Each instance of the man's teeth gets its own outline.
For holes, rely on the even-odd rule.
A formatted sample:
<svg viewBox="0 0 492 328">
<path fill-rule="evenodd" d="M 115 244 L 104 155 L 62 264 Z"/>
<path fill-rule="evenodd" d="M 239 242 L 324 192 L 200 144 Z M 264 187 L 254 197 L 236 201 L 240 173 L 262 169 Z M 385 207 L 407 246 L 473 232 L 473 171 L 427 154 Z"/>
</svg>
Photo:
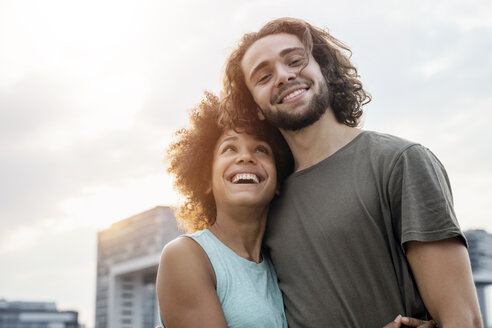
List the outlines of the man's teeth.
<svg viewBox="0 0 492 328">
<path fill-rule="evenodd" d="M 285 101 L 290 99 L 302 93 L 303 91 L 304 93 L 304 89 L 299 89 L 289 94 L 285 97 L 284 97 L 282 101 Z"/>
<path fill-rule="evenodd" d="M 245 183 L 243 182 L 249 183 L 253 182 L 254 183 L 259 183 L 259 179 L 257 175 L 249 173 L 241 173 L 236 175 L 235 175 L 232 180 L 233 183 L 241 183 L 239 182 Z"/>
</svg>

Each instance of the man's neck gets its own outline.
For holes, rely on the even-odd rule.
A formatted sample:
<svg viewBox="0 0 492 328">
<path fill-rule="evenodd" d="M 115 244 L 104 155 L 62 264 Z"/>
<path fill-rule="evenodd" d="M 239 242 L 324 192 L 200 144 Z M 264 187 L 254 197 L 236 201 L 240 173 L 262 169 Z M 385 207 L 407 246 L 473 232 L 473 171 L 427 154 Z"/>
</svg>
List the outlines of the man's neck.
<svg viewBox="0 0 492 328">
<path fill-rule="evenodd" d="M 332 155 L 351 141 L 362 131 L 356 128 L 350 127 L 337 121 L 331 109 L 328 109 L 322 117 L 315 123 L 307 127 L 297 131 L 291 131 L 281 130 L 293 154 L 295 162 L 295 170 L 296 172 L 307 168 L 319 162 Z"/>
</svg>

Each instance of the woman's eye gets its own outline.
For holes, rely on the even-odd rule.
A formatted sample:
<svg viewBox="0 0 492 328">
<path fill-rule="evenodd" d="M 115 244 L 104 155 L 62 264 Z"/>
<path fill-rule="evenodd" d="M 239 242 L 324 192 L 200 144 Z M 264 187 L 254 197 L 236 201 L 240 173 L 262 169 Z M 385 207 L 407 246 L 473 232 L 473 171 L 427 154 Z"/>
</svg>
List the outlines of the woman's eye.
<svg viewBox="0 0 492 328">
<path fill-rule="evenodd" d="M 264 146 L 258 146 L 256 149 L 256 151 L 261 152 L 267 154 L 271 153 L 270 152 L 268 148 Z"/>
<path fill-rule="evenodd" d="M 231 151 L 235 151 L 236 148 L 233 146 L 227 146 L 222 149 L 222 153 L 228 152 Z"/>
</svg>

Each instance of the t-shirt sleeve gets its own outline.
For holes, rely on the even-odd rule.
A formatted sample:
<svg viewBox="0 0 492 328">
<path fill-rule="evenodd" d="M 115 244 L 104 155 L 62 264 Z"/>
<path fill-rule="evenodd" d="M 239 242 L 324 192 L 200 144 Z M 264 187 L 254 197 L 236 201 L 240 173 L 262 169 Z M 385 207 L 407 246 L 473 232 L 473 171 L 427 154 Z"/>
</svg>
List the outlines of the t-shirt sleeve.
<svg viewBox="0 0 492 328">
<path fill-rule="evenodd" d="M 388 190 L 393 224 L 395 233 L 400 240 L 401 245 L 409 241 L 436 241 L 457 236 L 467 246 L 466 240 L 460 228 L 454 211 L 452 193 L 448 177 L 444 167 L 433 153 L 425 147 L 416 144 L 407 148 L 397 157 L 390 175 Z"/>
</svg>

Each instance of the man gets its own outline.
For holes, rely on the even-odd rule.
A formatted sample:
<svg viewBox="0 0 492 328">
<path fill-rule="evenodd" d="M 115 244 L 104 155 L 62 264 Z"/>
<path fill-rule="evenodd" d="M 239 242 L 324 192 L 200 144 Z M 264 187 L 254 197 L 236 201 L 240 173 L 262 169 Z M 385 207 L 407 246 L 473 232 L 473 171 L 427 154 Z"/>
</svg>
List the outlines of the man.
<svg viewBox="0 0 492 328">
<path fill-rule="evenodd" d="M 269 22 L 256 33 L 246 34 L 226 64 L 223 101 L 224 119 L 243 124 L 257 115 L 278 127 L 292 150 L 295 161 L 295 172 L 285 181 L 279 198 L 272 206 L 265 243 L 278 274 L 290 327 L 381 327 L 398 313 L 426 320 L 429 315 L 442 327 L 482 327 L 480 313 L 464 238 L 454 214 L 450 186 L 444 167 L 430 151 L 420 145 L 393 136 L 357 129 L 363 106 L 371 97 L 364 91 L 356 70 L 346 54 L 350 50 L 326 32 L 301 20 L 285 18 Z"/>
</svg>

